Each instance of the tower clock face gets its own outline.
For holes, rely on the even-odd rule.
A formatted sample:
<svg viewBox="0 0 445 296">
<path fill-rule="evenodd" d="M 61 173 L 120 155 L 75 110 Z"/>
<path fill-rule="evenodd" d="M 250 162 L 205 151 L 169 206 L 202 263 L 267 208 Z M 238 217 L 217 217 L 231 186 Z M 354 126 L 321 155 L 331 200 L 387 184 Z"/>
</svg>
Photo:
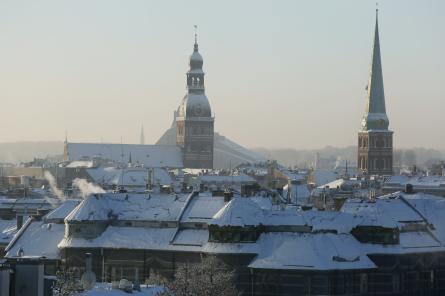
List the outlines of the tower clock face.
<svg viewBox="0 0 445 296">
<path fill-rule="evenodd" d="M 201 106 L 202 105 L 198 104 L 194 107 L 194 112 L 196 115 L 200 115 L 202 110 Z"/>
</svg>

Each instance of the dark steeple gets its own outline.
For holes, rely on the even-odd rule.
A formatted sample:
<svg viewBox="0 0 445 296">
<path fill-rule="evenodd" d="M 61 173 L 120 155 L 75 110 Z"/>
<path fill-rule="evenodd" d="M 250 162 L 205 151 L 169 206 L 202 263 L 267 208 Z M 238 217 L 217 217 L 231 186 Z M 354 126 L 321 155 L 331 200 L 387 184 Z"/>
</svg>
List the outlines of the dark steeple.
<svg viewBox="0 0 445 296">
<path fill-rule="evenodd" d="M 367 87 L 367 101 L 365 113 L 362 122 L 362 126 L 363 130 L 387 130 L 389 125 L 389 121 L 386 113 L 383 78 L 379 38 L 378 17 L 378 10 L 376 10 L 376 18 L 374 38 L 372 57 L 370 68 L 369 79 Z"/>
</svg>

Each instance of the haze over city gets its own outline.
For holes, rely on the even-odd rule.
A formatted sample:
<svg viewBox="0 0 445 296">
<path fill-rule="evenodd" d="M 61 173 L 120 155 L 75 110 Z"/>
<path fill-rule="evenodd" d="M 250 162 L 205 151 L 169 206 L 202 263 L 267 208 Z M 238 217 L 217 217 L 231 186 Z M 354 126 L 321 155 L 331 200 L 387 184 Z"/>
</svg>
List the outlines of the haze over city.
<svg viewBox="0 0 445 296">
<path fill-rule="evenodd" d="M 206 90 L 215 118 L 215 130 L 247 147 L 290 147 L 299 149 L 355 145 L 364 109 L 375 17 L 375 1 L 280 1 L 279 5 L 271 1 L 187 1 L 157 2 L 145 1 L 0 1 L 0 95 L 3 111 L 0 120 L 0 142 L 64 140 L 66 130 L 70 140 L 82 142 L 117 142 L 138 143 L 140 126 L 144 124 L 146 143 L 154 143 L 171 124 L 173 115 L 186 91 L 185 76 L 188 58 L 193 48 L 194 24 L 198 25 L 198 38 L 206 75 Z M 445 65 L 443 54 L 445 50 L 445 5 L 444 1 L 429 1 L 427 6 L 415 1 L 380 1 L 379 6 L 380 37 L 387 109 L 391 129 L 397 131 L 394 137 L 394 148 L 420 147 L 445 149 L 445 139 L 441 137 L 445 123 L 443 112 Z"/>
<path fill-rule="evenodd" d="M 242 1 L 58 0 L 25 1 L 0 0 L 0 96 L 2 111 L 0 118 L 0 296 L 187 296 L 371 295 L 376 296 L 445 295 L 445 170 L 444 105 L 445 1 L 339 1 L 251 0 Z"/>
</svg>

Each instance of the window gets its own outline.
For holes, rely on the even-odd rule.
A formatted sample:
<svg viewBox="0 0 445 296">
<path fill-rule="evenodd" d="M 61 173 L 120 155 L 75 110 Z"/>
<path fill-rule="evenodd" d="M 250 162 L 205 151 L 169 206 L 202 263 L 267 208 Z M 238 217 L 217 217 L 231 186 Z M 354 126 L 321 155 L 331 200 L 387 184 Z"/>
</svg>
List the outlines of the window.
<svg viewBox="0 0 445 296">
<path fill-rule="evenodd" d="M 368 275 L 366 274 L 360 274 L 360 293 L 368 293 Z"/>
<path fill-rule="evenodd" d="M 351 230 L 351 234 L 358 240 L 363 243 L 368 243 L 389 244 L 395 244 L 399 243 L 399 233 L 397 228 L 387 228 L 379 226 L 357 226 Z"/>
<path fill-rule="evenodd" d="M 221 227 L 213 225 L 209 225 L 209 241 L 212 242 L 226 243 L 247 242 L 255 242 L 259 236 L 260 232 L 256 227 L 243 227 L 225 226 Z"/>
<path fill-rule="evenodd" d="M 400 282 L 400 275 L 398 274 L 393 274 L 392 279 L 393 294 L 394 293 L 399 293 L 401 292 L 400 285 L 401 287 Z"/>
</svg>

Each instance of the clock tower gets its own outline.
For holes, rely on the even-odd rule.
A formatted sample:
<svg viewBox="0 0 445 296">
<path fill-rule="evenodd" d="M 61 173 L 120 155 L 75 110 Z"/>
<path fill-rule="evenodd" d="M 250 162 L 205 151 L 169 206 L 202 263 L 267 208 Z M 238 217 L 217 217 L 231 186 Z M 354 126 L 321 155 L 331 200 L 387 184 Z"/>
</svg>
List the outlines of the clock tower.
<svg viewBox="0 0 445 296">
<path fill-rule="evenodd" d="M 197 36 L 195 32 L 195 38 L 194 49 L 189 62 L 190 68 L 186 75 L 187 79 L 187 92 L 182 101 L 176 114 L 176 143 L 182 149 L 183 157 L 183 163 L 185 168 L 213 168 L 213 152 L 214 130 L 214 118 L 211 113 L 211 108 L 208 99 L 205 94 L 203 64 L 203 59 L 198 50 Z"/>
<path fill-rule="evenodd" d="M 388 129 L 389 125 L 388 117 L 386 113 L 380 48 L 378 25 L 378 11 L 376 11 L 376 20 L 374 40 L 372 58 L 369 79 L 367 89 L 367 103 L 365 113 L 362 120 L 362 128 L 358 135 L 358 167 L 360 172 L 369 175 L 391 175 L 393 168 L 393 132 Z"/>
</svg>

